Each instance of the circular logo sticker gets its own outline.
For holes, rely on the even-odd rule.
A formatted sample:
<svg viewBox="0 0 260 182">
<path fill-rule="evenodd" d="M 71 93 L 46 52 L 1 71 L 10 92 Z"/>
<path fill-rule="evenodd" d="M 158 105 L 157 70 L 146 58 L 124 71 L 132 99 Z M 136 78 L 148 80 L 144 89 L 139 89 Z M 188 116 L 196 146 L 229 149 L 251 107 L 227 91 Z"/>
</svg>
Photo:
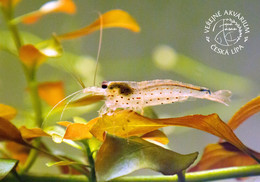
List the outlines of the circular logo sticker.
<svg viewBox="0 0 260 182">
<path fill-rule="evenodd" d="M 210 43 L 210 48 L 215 52 L 222 55 L 230 55 L 235 54 L 239 52 L 243 49 L 244 49 L 244 45 L 248 40 L 248 34 L 250 33 L 250 29 L 247 21 L 240 13 L 230 10 L 226 10 L 222 12 L 220 11 L 219 11 L 214 14 L 205 22 L 204 33 L 206 36 L 206 41 Z"/>
</svg>

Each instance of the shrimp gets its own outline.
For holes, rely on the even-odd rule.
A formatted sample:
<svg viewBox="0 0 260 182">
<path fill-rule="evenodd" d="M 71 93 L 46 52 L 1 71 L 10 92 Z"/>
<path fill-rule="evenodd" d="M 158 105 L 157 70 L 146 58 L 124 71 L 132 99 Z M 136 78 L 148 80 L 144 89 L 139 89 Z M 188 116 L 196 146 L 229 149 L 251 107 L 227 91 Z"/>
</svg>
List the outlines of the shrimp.
<svg viewBox="0 0 260 182">
<path fill-rule="evenodd" d="M 211 92 L 208 88 L 196 86 L 193 85 L 171 80 L 153 80 L 149 81 L 143 81 L 139 82 L 129 81 L 103 81 L 101 88 L 97 87 L 91 87 L 83 89 L 83 93 L 90 93 L 94 95 L 103 95 L 105 98 L 105 104 L 99 113 L 103 114 L 109 111 L 110 112 L 114 111 L 118 108 L 129 109 L 136 111 L 142 111 L 144 107 L 164 104 L 168 104 L 176 102 L 181 102 L 186 100 L 191 97 L 196 98 L 205 99 L 221 103 L 227 105 L 230 100 L 231 95 L 231 91 L 227 90 L 220 90 L 215 92 Z"/>
</svg>

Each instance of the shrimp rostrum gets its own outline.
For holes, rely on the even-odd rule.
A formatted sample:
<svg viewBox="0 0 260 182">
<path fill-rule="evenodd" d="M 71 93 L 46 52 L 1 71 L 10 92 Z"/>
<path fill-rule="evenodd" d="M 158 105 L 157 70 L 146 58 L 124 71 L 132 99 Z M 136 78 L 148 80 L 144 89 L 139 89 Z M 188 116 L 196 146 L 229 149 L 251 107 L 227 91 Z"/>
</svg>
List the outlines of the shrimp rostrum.
<svg viewBox="0 0 260 182">
<path fill-rule="evenodd" d="M 176 102 L 181 102 L 186 100 L 189 98 L 196 98 L 205 99 L 221 103 L 226 105 L 230 101 L 231 91 L 227 90 L 220 90 L 215 92 L 211 92 L 208 88 L 196 86 L 193 85 L 171 80 L 152 80 L 150 81 L 143 81 L 139 82 L 129 81 L 104 81 L 101 88 L 95 87 L 90 87 L 83 90 L 84 93 L 90 93 L 94 95 L 103 95 L 105 98 L 105 104 L 102 110 L 101 109 L 101 114 L 108 111 L 114 111 L 118 108 L 129 109 L 137 111 L 142 111 L 143 107 L 152 106 L 163 104 L 168 104 Z"/>
</svg>

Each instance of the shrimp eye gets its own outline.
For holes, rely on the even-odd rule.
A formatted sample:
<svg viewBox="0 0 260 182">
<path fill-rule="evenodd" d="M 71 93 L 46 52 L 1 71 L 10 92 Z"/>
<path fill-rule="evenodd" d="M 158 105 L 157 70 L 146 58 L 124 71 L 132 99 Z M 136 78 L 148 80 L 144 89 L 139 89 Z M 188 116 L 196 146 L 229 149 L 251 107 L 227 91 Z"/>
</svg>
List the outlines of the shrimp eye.
<svg viewBox="0 0 260 182">
<path fill-rule="evenodd" d="M 102 84 L 102 88 L 105 89 L 107 88 L 107 81 L 103 81 Z"/>
</svg>

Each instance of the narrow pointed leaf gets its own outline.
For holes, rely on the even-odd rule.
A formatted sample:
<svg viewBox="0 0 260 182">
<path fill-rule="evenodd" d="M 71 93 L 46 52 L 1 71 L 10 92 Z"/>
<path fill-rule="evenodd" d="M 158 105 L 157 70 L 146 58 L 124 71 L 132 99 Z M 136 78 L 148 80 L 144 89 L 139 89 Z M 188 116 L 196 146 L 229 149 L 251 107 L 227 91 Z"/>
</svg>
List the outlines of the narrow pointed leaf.
<svg viewBox="0 0 260 182">
<path fill-rule="evenodd" d="M 17 113 L 16 109 L 10 106 L 2 104 L 0 104 L 0 117 L 1 117 L 7 120 L 11 120 L 15 117 Z"/>
<path fill-rule="evenodd" d="M 59 161 L 57 162 L 49 162 L 45 164 L 49 167 L 56 166 L 66 166 L 75 164 L 79 164 L 77 162 L 73 161 Z"/>
<path fill-rule="evenodd" d="M 17 166 L 18 162 L 18 160 L 12 159 L 0 159 L 0 180 L 1 180 L 7 175 Z"/>
<path fill-rule="evenodd" d="M 142 139 L 149 140 L 153 141 L 158 142 L 165 145 L 169 143 L 169 139 L 168 138 L 162 131 L 158 130 L 154 130 L 154 131 L 147 133 L 141 136 Z"/>
<path fill-rule="evenodd" d="M 43 16 L 52 13 L 56 13 L 60 12 L 70 14 L 74 14 L 76 11 L 76 7 L 73 1 L 71 0 L 55 0 L 57 1 L 52 1 L 48 2 L 42 6 L 39 10 L 33 12 L 22 16 L 23 17 L 19 17 L 13 21 L 16 23 L 18 23 L 21 21 L 26 24 L 31 24 L 36 22 Z"/>
<path fill-rule="evenodd" d="M 253 99 L 238 110 L 234 115 L 228 122 L 227 124 L 234 130 L 241 124 L 248 119 L 248 118 L 257 113 L 260 111 L 260 96 L 257 97 Z"/>
<path fill-rule="evenodd" d="M 87 35 L 94 32 L 95 31 L 100 30 L 101 25 L 103 29 L 104 28 L 123 28 L 128 29 L 134 32 L 139 32 L 140 30 L 140 28 L 136 21 L 126 12 L 122 10 L 116 9 L 117 10 L 112 10 L 107 12 L 102 15 L 99 16 L 101 17 L 88 26 L 81 29 L 77 30 L 76 31 L 57 36 L 60 40 L 77 38 L 78 37 Z"/>
<path fill-rule="evenodd" d="M 6 140 L 11 141 L 25 145 L 27 145 L 28 144 L 24 141 L 20 132 L 11 122 L 3 118 L 0 118 L 0 141 L 2 140 Z"/>
<path fill-rule="evenodd" d="M 244 166 L 257 164 L 257 162 L 253 159 L 244 153 L 239 150 L 231 144 L 227 142 L 223 142 L 225 143 L 210 144 L 206 147 L 203 153 L 203 155 L 200 161 L 196 166 L 192 167 L 189 171 L 193 172 L 196 171 L 208 170 L 221 168 L 230 167 Z M 259 158 L 260 158 L 260 153 L 258 153 L 249 149 L 253 154 Z"/>
<path fill-rule="evenodd" d="M 38 88 L 39 96 L 51 106 L 54 106 L 65 97 L 65 93 L 64 89 L 63 82 L 59 81 L 57 82 L 45 82 L 38 85 Z"/>
<path fill-rule="evenodd" d="M 19 128 L 20 131 L 23 138 L 25 139 L 29 139 L 45 136 L 51 136 L 45 132 L 40 128 L 36 128 L 28 129 L 27 127 L 23 126 Z"/>
<path fill-rule="evenodd" d="M 226 123 L 221 120 L 217 114 L 213 114 L 205 116 L 203 115 L 193 115 L 175 118 L 157 119 L 153 119 L 142 116 L 132 111 L 126 110 L 120 110 L 115 112 L 111 115 L 106 114 L 99 118 L 97 123 L 92 127 L 91 132 L 94 136 L 100 140 L 103 140 L 103 135 L 105 131 L 111 134 L 122 137 L 139 136 L 166 126 L 183 126 L 198 129 L 209 133 L 226 140 L 231 143 L 242 151 L 250 155 L 258 161 L 242 142 L 239 140 L 232 130 Z"/>
<path fill-rule="evenodd" d="M 194 153 L 185 155 L 179 154 L 156 145 L 141 139 L 137 137 L 127 139 L 121 138 L 116 137 L 111 135 L 107 135 L 105 140 L 103 144 L 97 154 L 97 157 L 95 165 L 96 173 L 98 181 L 110 180 L 117 177 L 128 174 L 139 169 L 147 168 L 153 170 L 158 171 L 166 175 L 172 175 L 186 169 L 194 162 L 197 157 L 198 153 Z"/>
</svg>

